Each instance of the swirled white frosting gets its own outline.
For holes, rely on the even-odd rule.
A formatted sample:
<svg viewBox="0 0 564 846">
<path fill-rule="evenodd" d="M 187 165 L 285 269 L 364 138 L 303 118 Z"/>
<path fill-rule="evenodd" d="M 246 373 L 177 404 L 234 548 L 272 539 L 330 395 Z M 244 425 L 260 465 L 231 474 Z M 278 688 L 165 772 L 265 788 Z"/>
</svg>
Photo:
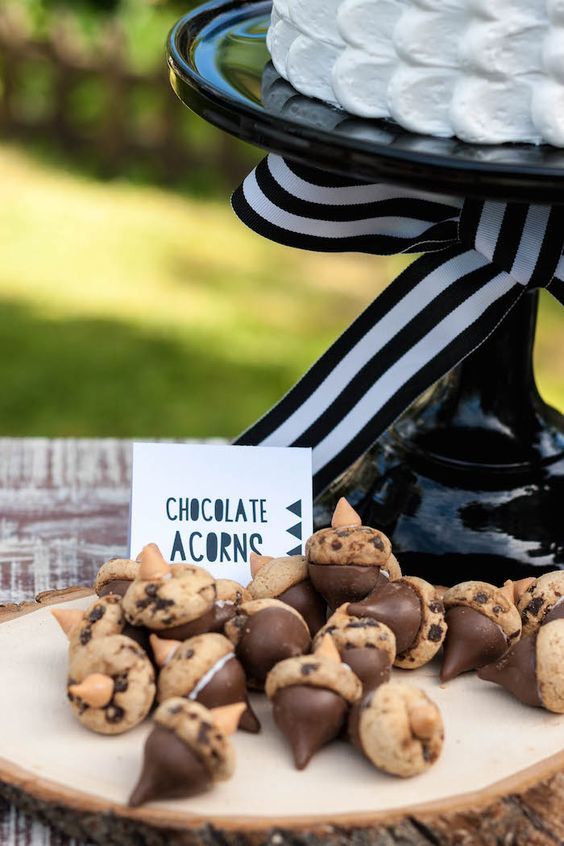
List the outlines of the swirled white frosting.
<svg viewBox="0 0 564 846">
<path fill-rule="evenodd" d="M 304 95 L 321 99 L 358 116 L 391 118 L 411 132 L 447 137 L 456 136 L 465 141 L 483 144 L 514 142 L 548 143 L 564 147 L 564 0 L 275 0 L 267 42 L 276 71 Z"/>
</svg>

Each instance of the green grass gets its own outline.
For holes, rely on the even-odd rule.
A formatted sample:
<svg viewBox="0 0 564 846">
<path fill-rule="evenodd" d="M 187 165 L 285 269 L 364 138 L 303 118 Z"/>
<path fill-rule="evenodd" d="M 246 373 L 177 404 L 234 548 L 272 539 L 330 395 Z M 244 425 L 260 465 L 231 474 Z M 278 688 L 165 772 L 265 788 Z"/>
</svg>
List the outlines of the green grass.
<svg viewBox="0 0 564 846">
<path fill-rule="evenodd" d="M 384 285 L 405 266 L 405 259 L 310 254 L 275 246 L 246 230 L 232 214 L 227 201 L 194 200 L 157 189 L 117 183 L 103 184 L 46 167 L 12 147 L 0 147 L 2 198 L 0 220 L 0 433 L 9 435 L 140 436 L 168 437 L 233 435 L 250 423 L 276 400 Z M 562 313 L 544 297 L 537 354 L 542 391 L 558 407 L 564 407 L 564 349 L 561 343 Z"/>
</svg>

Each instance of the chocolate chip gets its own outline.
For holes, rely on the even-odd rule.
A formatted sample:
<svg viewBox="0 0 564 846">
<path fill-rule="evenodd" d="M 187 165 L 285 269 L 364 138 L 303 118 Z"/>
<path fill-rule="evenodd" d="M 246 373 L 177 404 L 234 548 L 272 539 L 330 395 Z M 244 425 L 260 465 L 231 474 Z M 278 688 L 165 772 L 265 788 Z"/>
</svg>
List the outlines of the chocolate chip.
<svg viewBox="0 0 564 846">
<path fill-rule="evenodd" d="M 497 605 L 495 605 L 492 609 L 493 613 L 498 614 L 503 612 L 503 608 L 501 606 Z"/>
<path fill-rule="evenodd" d="M 443 603 L 439 601 L 434 601 L 429 604 L 429 610 L 433 613 L 443 613 L 444 609 Z"/>
<path fill-rule="evenodd" d="M 82 646 L 84 646 L 88 644 L 92 637 L 92 631 L 90 625 L 81 630 L 79 639 Z"/>
<path fill-rule="evenodd" d="M 212 724 L 204 721 L 202 721 L 200 725 L 197 738 L 198 742 L 204 745 L 209 744 L 209 735 L 213 728 Z"/>
<path fill-rule="evenodd" d="M 437 642 L 441 640 L 442 635 L 443 631 L 441 626 L 435 624 L 430 626 L 427 636 L 429 640 L 433 642 Z"/>
<path fill-rule="evenodd" d="M 145 591 L 146 595 L 154 599 L 157 595 L 158 587 L 156 584 L 151 583 L 147 585 L 146 584 Z"/>
<path fill-rule="evenodd" d="M 475 593 L 474 600 L 477 602 L 481 604 L 486 603 L 488 600 L 488 596 L 485 592 L 480 592 L 476 594 Z"/>
<path fill-rule="evenodd" d="M 106 708 L 105 716 L 107 722 L 114 724 L 118 723 L 122 721 L 125 715 L 125 711 L 120 707 L 116 705 L 111 705 Z"/>
<path fill-rule="evenodd" d="M 106 607 L 99 605 L 92 609 L 88 616 L 87 619 L 90 623 L 95 623 L 103 617 L 106 612 Z"/>
<path fill-rule="evenodd" d="M 122 673 L 114 678 L 114 693 L 125 692 L 128 688 L 128 677 L 126 673 Z"/>
<path fill-rule="evenodd" d="M 186 650 L 186 651 L 182 653 L 183 660 L 187 660 L 193 657 L 195 653 L 194 651 L 195 650 L 190 648 Z"/>
<path fill-rule="evenodd" d="M 384 549 L 384 545 L 380 537 L 376 536 L 374 536 L 371 541 L 372 545 L 377 549 L 382 551 Z"/>
<path fill-rule="evenodd" d="M 155 609 L 158 611 L 163 610 L 173 605 L 174 605 L 174 600 L 170 599 L 165 599 L 158 597 L 154 603 Z"/>
<path fill-rule="evenodd" d="M 314 672 L 320 667 L 319 663 L 312 663 L 308 664 L 303 664 L 301 668 L 301 674 L 307 677 Z"/>
<path fill-rule="evenodd" d="M 168 708 L 170 714 L 175 715 L 181 712 L 182 711 L 182 707 L 180 705 L 176 705 Z M 192 714 L 190 717 L 193 718 L 196 716 Z"/>
<path fill-rule="evenodd" d="M 542 607 L 544 603 L 543 597 L 536 597 L 528 603 L 524 610 L 525 613 L 534 616 L 538 614 Z"/>
<path fill-rule="evenodd" d="M 427 762 L 431 761 L 432 757 L 432 754 L 430 748 L 427 744 L 423 743 L 422 746 L 422 751 L 423 759 Z"/>
<path fill-rule="evenodd" d="M 339 550 L 341 549 L 343 545 L 340 541 L 336 540 L 333 540 L 331 544 L 331 548 L 334 550 Z"/>
</svg>

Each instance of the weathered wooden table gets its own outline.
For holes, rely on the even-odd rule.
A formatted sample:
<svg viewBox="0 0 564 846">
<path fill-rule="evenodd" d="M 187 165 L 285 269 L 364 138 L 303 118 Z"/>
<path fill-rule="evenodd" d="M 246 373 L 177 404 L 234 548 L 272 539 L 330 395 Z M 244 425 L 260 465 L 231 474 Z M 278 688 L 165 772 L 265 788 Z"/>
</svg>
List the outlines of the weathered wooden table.
<svg viewBox="0 0 564 846">
<path fill-rule="evenodd" d="M 100 561 L 126 553 L 131 459 L 131 444 L 125 441 L 99 440 L 0 439 L 0 604 L 26 602 L 44 591 L 91 583 Z M 0 845 L 11 846 L 68 846 L 76 843 L 31 819 L 0 799 Z"/>
</svg>

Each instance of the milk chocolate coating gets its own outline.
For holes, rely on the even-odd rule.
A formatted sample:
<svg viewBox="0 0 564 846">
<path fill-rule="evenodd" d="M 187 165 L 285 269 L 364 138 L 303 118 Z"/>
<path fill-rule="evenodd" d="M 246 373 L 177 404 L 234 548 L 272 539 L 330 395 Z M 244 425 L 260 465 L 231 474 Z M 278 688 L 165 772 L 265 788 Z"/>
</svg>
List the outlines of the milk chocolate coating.
<svg viewBox="0 0 564 846">
<path fill-rule="evenodd" d="M 310 648 L 310 637 L 302 622 L 291 612 L 274 607 L 266 608 L 247 618 L 240 640 L 236 648 L 236 653 L 242 664 L 249 680 L 257 686 L 263 686 L 267 675 L 275 664 L 287 658 L 304 654 Z"/>
<path fill-rule="evenodd" d="M 325 624 L 327 616 L 327 607 L 325 601 L 315 589 L 310 579 L 305 580 L 291 587 L 278 596 L 277 599 L 289 605 L 298 611 L 302 616 L 307 624 L 310 631 L 310 635 L 314 637 L 321 627 Z"/>
<path fill-rule="evenodd" d="M 115 579 L 108 582 L 100 588 L 98 595 L 102 597 L 112 594 L 115 594 L 123 597 L 132 583 L 132 580 L 120 579 Z"/>
<path fill-rule="evenodd" d="M 180 740 L 174 732 L 157 724 L 147 739 L 145 746 L 143 767 L 139 780 L 130 797 L 129 802 L 130 807 L 137 807 L 149 801 L 160 799 L 192 796 L 209 788 L 212 783 L 210 774 L 202 762 L 186 743 Z"/>
<path fill-rule="evenodd" d="M 348 708 L 346 701 L 339 695 L 327 689 L 304 685 L 294 685 L 279 689 L 273 700 L 273 717 L 278 727 L 288 739 L 292 749 L 295 765 L 298 770 L 304 769 L 316 752 L 323 746 L 338 736 L 344 723 Z"/>
<path fill-rule="evenodd" d="M 441 682 L 446 682 L 467 671 L 480 668 L 499 659 L 508 650 L 508 641 L 499 626 L 483 614 L 467 606 L 455 606 L 448 609 L 446 613 L 447 633 L 444 645 L 443 661 L 440 676 Z"/>
<path fill-rule="evenodd" d="M 239 724 L 240 729 L 253 733 L 259 732 L 261 727 L 259 721 L 251 707 L 247 695 L 246 676 L 242 666 L 235 656 L 224 664 L 218 672 L 214 674 L 210 680 L 197 695 L 196 700 L 210 709 L 240 702 L 245 702 L 247 706 L 240 719 Z"/>
<path fill-rule="evenodd" d="M 544 617 L 541 623 L 543 625 L 558 619 L 564 619 L 564 599 L 560 599 Z"/>
<path fill-rule="evenodd" d="M 122 632 L 123 635 L 128 637 L 135 641 L 145 652 L 147 656 L 155 666 L 154 658 L 152 648 L 150 644 L 150 631 L 145 627 L 141 626 L 139 627 L 126 623 L 126 624 Z"/>
<path fill-rule="evenodd" d="M 422 616 L 420 600 L 416 592 L 406 582 L 398 581 L 392 581 L 380 586 L 372 593 L 360 602 L 349 604 L 347 613 L 353 616 L 364 617 L 369 617 L 387 625 L 393 632 L 396 638 L 396 649 L 398 654 L 402 653 L 412 645 L 416 638 L 421 625 Z"/>
<path fill-rule="evenodd" d="M 352 705 L 349 714 L 347 726 L 347 734 L 350 741 L 358 750 L 364 754 L 364 749 L 361 741 L 360 732 L 360 720 L 363 704 L 363 700 L 360 701 Z"/>
<path fill-rule="evenodd" d="M 483 667 L 478 672 L 478 678 L 501 685 L 525 704 L 535 707 L 542 707 L 543 703 L 539 694 L 536 675 L 536 644 L 537 636 L 535 634 L 524 638 L 518 642 L 498 661 Z"/>
<path fill-rule="evenodd" d="M 195 620 L 170 628 L 159 630 L 154 632 L 159 638 L 183 641 L 197 635 L 213 632 L 218 632 L 222 633 L 226 622 L 236 615 L 236 606 L 230 603 L 220 606 L 216 603 L 212 608 L 200 617 Z"/>
<path fill-rule="evenodd" d="M 345 602 L 356 602 L 363 599 L 377 587 L 388 582 L 388 578 L 381 572 L 381 568 L 377 566 L 339 565 L 320 565 L 309 562 L 308 569 L 311 580 L 317 591 L 324 597 L 332 611 Z"/>
<path fill-rule="evenodd" d="M 363 686 L 363 695 L 374 690 L 383 683 L 389 680 L 391 672 L 391 666 L 389 658 L 385 651 L 374 647 L 353 647 L 343 649 L 340 653 L 343 662 L 349 666 L 361 681 Z"/>
</svg>

